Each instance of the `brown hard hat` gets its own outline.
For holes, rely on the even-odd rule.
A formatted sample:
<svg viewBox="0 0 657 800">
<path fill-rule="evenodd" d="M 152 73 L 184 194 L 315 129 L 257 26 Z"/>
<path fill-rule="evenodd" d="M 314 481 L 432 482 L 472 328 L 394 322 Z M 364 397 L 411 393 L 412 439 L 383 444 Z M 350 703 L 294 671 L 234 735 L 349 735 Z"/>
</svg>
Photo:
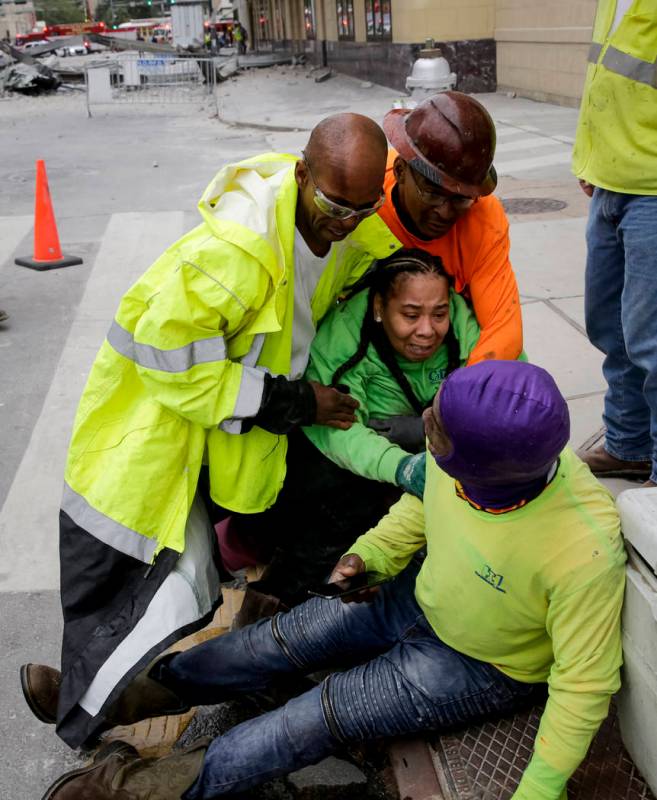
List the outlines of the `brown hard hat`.
<svg viewBox="0 0 657 800">
<path fill-rule="evenodd" d="M 382 125 L 387 137 L 400 156 L 429 180 L 450 192 L 470 197 L 487 195 L 493 192 L 497 183 L 497 175 L 492 164 L 495 148 L 496 136 L 493 120 L 483 106 L 471 96 L 455 91 L 448 91 L 431 96 L 412 110 L 394 109 L 386 114 Z"/>
</svg>

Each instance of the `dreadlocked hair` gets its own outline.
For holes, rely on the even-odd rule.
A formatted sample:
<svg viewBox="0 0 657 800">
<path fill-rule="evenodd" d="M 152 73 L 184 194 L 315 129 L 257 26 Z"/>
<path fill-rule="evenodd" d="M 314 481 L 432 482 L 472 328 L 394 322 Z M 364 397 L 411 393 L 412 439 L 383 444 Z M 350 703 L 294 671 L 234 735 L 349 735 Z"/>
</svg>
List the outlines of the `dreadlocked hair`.
<svg viewBox="0 0 657 800">
<path fill-rule="evenodd" d="M 391 373 L 416 413 L 421 415 L 425 406 L 416 395 L 397 360 L 395 352 L 382 327 L 374 321 L 374 297 L 378 294 L 386 301 L 398 277 L 402 275 L 419 274 L 431 274 L 446 278 L 451 285 L 450 279 L 445 270 L 441 258 L 418 249 L 401 249 L 385 259 L 377 261 L 375 265 L 354 288 L 353 294 L 369 286 L 366 310 L 361 327 L 359 345 L 355 353 L 335 371 L 330 384 L 334 387 L 338 385 L 342 377 L 365 357 L 368 347 L 372 344 L 381 360 Z M 448 352 L 447 375 L 460 366 L 460 347 L 450 324 L 443 343 L 447 346 Z"/>
</svg>

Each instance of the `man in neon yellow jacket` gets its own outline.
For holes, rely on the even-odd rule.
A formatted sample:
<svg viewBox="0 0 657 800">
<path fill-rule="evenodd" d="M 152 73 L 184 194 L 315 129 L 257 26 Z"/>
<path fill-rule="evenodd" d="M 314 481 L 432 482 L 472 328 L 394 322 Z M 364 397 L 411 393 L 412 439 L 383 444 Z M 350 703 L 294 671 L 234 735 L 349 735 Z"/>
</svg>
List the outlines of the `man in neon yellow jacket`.
<svg viewBox="0 0 657 800">
<path fill-rule="evenodd" d="M 592 198 L 587 229 L 587 260 L 585 286 L 586 329 L 591 342 L 604 353 L 603 373 L 607 383 L 603 418 L 606 429 L 605 444 L 580 455 L 598 476 L 644 478 L 647 486 L 657 486 L 657 259 L 657 67 L 657 4 L 652 0 L 599 0 L 573 156 L 573 170 L 586 194 Z"/>
<path fill-rule="evenodd" d="M 246 513 L 263 510 L 273 503 L 285 477 L 286 432 L 304 423 L 350 426 L 358 402 L 333 389 L 302 379 L 315 326 L 345 288 L 356 281 L 372 260 L 399 246 L 393 236 L 383 237 L 374 211 L 380 206 L 387 148 L 384 134 L 372 120 L 353 113 L 324 119 L 312 133 L 302 161 L 293 156 L 267 153 L 221 169 L 198 203 L 203 222 L 167 250 L 125 295 L 95 362 L 78 409 L 68 457 L 60 519 L 61 594 L 65 622 L 61 672 L 42 665 L 26 664 L 20 672 L 27 702 L 42 722 L 57 722 L 57 733 L 71 746 L 79 746 L 107 724 L 126 723 L 140 714 L 134 706 L 149 686 L 134 680 L 157 652 L 208 622 L 221 599 L 218 575 L 213 559 L 213 532 L 196 490 L 203 461 L 208 464 L 209 494 L 218 506 Z M 161 710 L 172 710 L 171 697 L 160 693 Z"/>
</svg>

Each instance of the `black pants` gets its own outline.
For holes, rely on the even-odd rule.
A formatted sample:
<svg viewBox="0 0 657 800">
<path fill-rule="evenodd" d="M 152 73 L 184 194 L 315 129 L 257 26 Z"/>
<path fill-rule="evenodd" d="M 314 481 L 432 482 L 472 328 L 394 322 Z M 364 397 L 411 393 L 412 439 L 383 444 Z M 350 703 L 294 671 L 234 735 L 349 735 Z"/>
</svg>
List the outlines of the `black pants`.
<svg viewBox="0 0 657 800">
<path fill-rule="evenodd" d="M 271 553 L 271 562 L 263 578 L 254 589 L 280 597 L 290 607 L 308 599 L 307 587 L 325 580 L 335 564 L 361 534 L 374 526 L 401 494 L 401 490 L 390 484 L 369 480 L 337 466 L 320 452 L 299 430 L 290 435 L 287 463 L 287 473 L 283 489 L 273 507 L 259 514 L 232 516 L 236 532 L 256 544 L 260 552 Z"/>
</svg>

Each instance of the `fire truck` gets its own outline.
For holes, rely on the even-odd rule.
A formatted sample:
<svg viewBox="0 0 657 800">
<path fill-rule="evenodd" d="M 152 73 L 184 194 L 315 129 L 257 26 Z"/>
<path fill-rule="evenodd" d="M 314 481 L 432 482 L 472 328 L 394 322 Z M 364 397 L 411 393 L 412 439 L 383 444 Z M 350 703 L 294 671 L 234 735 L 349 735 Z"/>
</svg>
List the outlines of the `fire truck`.
<svg viewBox="0 0 657 800">
<path fill-rule="evenodd" d="M 103 34 L 107 33 L 108 29 L 104 22 L 84 22 L 46 26 L 41 31 L 24 34 L 20 34 L 16 36 L 16 46 L 22 46 L 30 42 L 45 42 L 50 41 L 57 37 L 83 35 L 86 33 L 96 33 Z"/>
</svg>

